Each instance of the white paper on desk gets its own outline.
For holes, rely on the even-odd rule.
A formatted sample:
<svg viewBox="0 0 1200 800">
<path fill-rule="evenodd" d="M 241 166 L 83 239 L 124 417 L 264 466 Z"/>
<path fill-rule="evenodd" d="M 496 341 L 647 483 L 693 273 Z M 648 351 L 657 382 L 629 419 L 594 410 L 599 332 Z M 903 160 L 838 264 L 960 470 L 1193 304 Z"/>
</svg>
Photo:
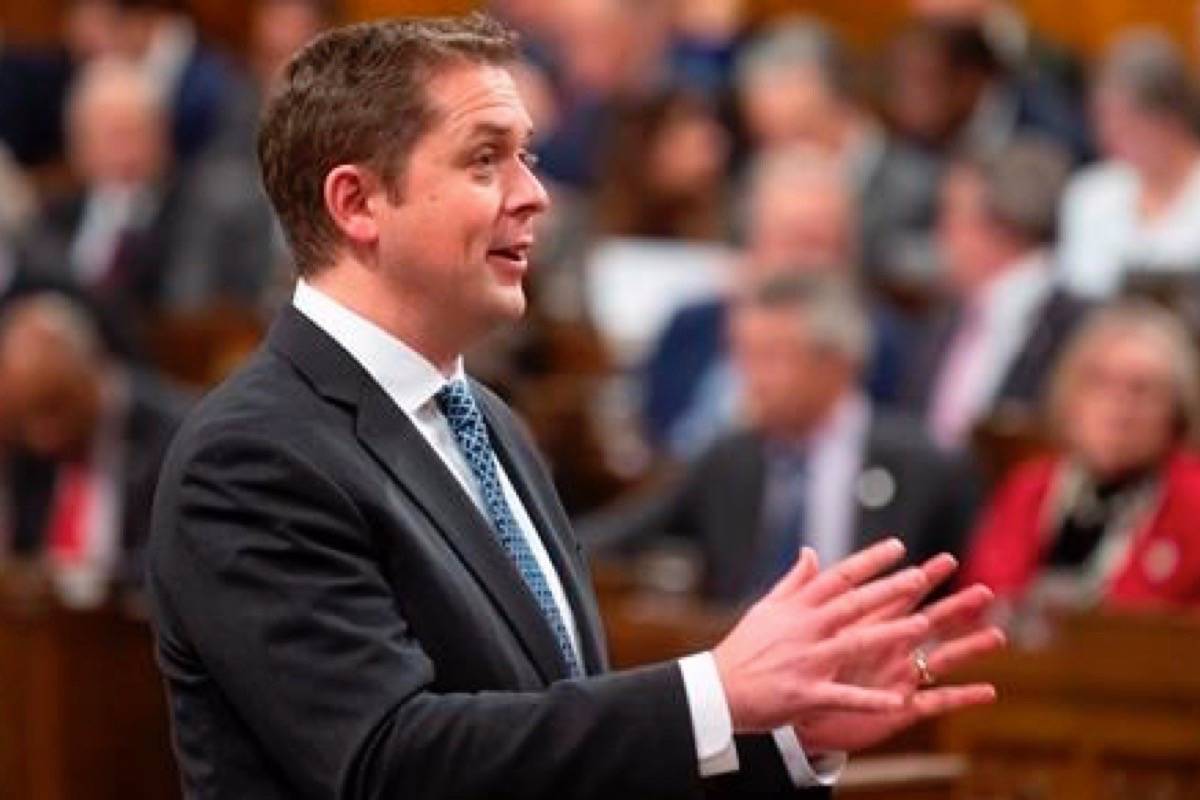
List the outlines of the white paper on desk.
<svg viewBox="0 0 1200 800">
<path fill-rule="evenodd" d="M 589 255 L 586 268 L 588 310 L 610 352 L 620 367 L 631 367 L 639 364 L 673 314 L 682 306 L 719 295 L 725 289 L 735 252 L 725 245 L 665 239 L 614 237 L 597 242 Z"/>
</svg>

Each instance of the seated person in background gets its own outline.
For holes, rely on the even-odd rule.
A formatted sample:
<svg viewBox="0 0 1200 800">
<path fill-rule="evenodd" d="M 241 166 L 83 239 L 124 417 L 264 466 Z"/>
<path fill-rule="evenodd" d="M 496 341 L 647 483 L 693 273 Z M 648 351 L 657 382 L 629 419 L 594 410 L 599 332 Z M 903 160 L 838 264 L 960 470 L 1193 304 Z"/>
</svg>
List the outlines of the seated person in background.
<svg viewBox="0 0 1200 800">
<path fill-rule="evenodd" d="M 224 105 L 231 99 L 234 85 L 240 77 L 219 53 L 205 44 L 189 11 L 190 0 L 116 0 L 119 8 L 119 46 L 124 56 L 132 60 L 153 84 L 156 96 L 163 99 L 168 119 L 170 142 L 181 161 L 189 161 L 201 155 L 218 130 Z"/>
<path fill-rule="evenodd" d="M 1060 443 L 1059 454 L 1018 467 L 993 497 L 971 542 L 962 580 L 986 583 L 999 594 L 1016 598 L 1034 588 L 1039 579 L 1047 579 L 1046 588 L 1067 586 L 1068 597 L 1083 604 L 1101 600 L 1116 605 L 1173 604 L 1200 607 L 1200 459 L 1189 450 L 1200 416 L 1200 376 L 1190 335 L 1174 317 L 1154 305 L 1131 301 L 1096 313 L 1070 343 L 1057 370 L 1050 402 L 1051 429 Z"/>
<path fill-rule="evenodd" d="M 64 156 L 64 109 L 72 80 L 81 66 L 96 58 L 115 55 L 120 45 L 120 11 L 117 0 L 67 0 L 56 5 L 59 29 L 54 41 L 45 45 L 22 45 L 6 38 L 0 51 L 0 138 L 21 166 L 32 168 L 55 168 Z"/>
<path fill-rule="evenodd" d="M 733 360 L 745 384 L 750 416 L 748 428 L 725 435 L 706 450 L 671 491 L 647 501 L 600 515 L 585 523 L 584 534 L 597 547 L 636 547 L 658 536 L 678 536 L 698 544 L 704 559 L 704 593 L 711 599 L 732 604 L 751 599 L 782 575 L 802 544 L 814 547 L 822 563 L 830 563 L 888 534 L 904 537 L 910 558 L 916 563 L 937 552 L 957 553 L 970 519 L 972 494 L 968 477 L 933 446 L 916 422 L 875 409 L 859 389 L 860 373 L 869 342 L 867 322 L 853 291 L 844 282 L 828 277 L 782 275 L 747 288 L 731 313 Z"/>
<path fill-rule="evenodd" d="M 845 171 L 854 199 L 858 258 L 865 283 L 875 287 L 926 280 L 939 167 L 938 160 L 891 137 L 856 91 L 853 61 L 837 34 L 819 22 L 802 17 L 765 30 L 747 43 L 739 57 L 735 72 L 738 108 L 750 146 L 758 152 L 806 144 L 837 162 Z"/>
<path fill-rule="evenodd" d="M 1084 70 L 1077 55 L 1070 50 L 1044 37 L 1033 28 L 1020 7 L 1014 0 L 909 0 L 909 8 L 913 17 L 926 23 L 970 28 L 978 31 L 994 55 L 1013 77 L 1028 87 L 1027 91 L 1056 94 L 1078 101 L 1084 84 Z"/>
<path fill-rule="evenodd" d="M 894 38 L 884 65 L 881 97 L 884 111 L 895 134 L 904 141 L 943 156 L 961 149 L 987 152 L 1001 149 L 1020 136 L 1034 135 L 1050 139 L 1066 150 L 1077 164 L 1088 159 L 1092 152 L 1079 99 L 1049 83 L 1018 72 L 996 51 L 978 26 L 917 19 Z"/>
<path fill-rule="evenodd" d="M 69 160 L 82 188 L 77 192 L 51 201 L 23 244 L 22 259 L 32 274 L 81 286 L 108 308 L 139 316 L 155 308 L 162 294 L 172 247 L 182 221 L 180 185 L 172 178 L 168 123 L 153 87 L 136 66 L 120 60 L 108 59 L 94 61 L 82 70 L 68 100 L 67 132 Z"/>
<path fill-rule="evenodd" d="M 938 224 L 938 242 L 946 266 L 945 291 L 952 302 L 944 314 L 932 321 L 915 351 L 901 396 L 903 407 L 924 418 L 937 444 L 954 450 L 968 444 L 974 425 L 1002 406 L 1032 407 L 1061 344 L 1085 314 L 1086 304 L 1057 288 L 1051 248 L 1060 193 L 1070 170 L 1066 158 L 1056 147 L 1038 140 L 1022 139 L 991 155 L 960 157 L 946 173 Z"/>
<path fill-rule="evenodd" d="M 83 308 L 61 295 L 42 293 L 15 300 L 0 317 L 0 378 L 5 406 L 3 418 L 11 444 L 5 478 L 10 505 L 8 546 L 13 556 L 44 558 L 67 592 L 86 584 L 85 596 L 95 597 L 94 588 L 112 580 L 132 589 L 140 582 L 142 549 L 148 534 L 152 501 L 162 456 L 185 410 L 182 400 L 149 378 L 129 370 L 105 351 L 99 331 Z"/>
<path fill-rule="evenodd" d="M 834 274 L 848 281 L 856 280 L 855 200 L 844 169 L 835 161 L 803 145 L 761 155 L 752 169 L 747 207 L 747 240 L 744 254 L 735 269 L 733 291 L 775 274 Z M 655 346 L 645 367 L 644 406 L 647 433 L 652 442 L 677 459 L 689 460 L 736 421 L 741 394 L 729 359 L 726 339 L 728 299 L 723 297 L 685 306 L 670 320 Z M 884 402 L 893 398 L 905 358 L 908 335 L 904 320 L 884 305 L 872 305 L 864 380 L 871 396 Z"/>
<path fill-rule="evenodd" d="M 1072 180 L 1063 198 L 1060 254 L 1064 280 L 1075 292 L 1098 298 L 1113 297 L 1132 270 L 1200 274 L 1200 138 L 1195 123 L 1200 100 L 1189 60 L 1163 33 L 1141 31 L 1119 38 L 1100 67 L 1094 83 L 1092 106 L 1103 161 L 1084 170 Z"/>
</svg>

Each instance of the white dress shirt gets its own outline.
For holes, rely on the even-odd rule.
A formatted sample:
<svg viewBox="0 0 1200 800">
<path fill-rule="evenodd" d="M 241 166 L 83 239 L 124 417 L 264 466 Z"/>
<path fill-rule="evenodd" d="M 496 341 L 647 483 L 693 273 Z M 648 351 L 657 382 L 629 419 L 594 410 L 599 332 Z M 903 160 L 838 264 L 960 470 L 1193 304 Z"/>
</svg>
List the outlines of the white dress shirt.
<svg viewBox="0 0 1200 800">
<path fill-rule="evenodd" d="M 1044 303 L 1055 287 L 1047 254 L 1041 250 L 1029 255 L 989 282 L 978 295 L 970 300 L 971 307 L 963 313 L 977 315 L 977 329 L 966 344 L 970 352 L 956 352 L 962 342 L 953 341 L 936 380 L 930 408 L 930 423 L 939 444 L 949 449 L 959 446 L 975 422 L 990 409 L 1005 377 L 1026 342 Z M 946 404 L 953 405 L 952 421 L 946 419 Z"/>
<path fill-rule="evenodd" d="M 415 425 L 479 509 L 486 514 L 479 489 L 434 398 L 441 387 L 451 379 L 464 377 L 461 357 L 449 378 L 394 336 L 301 280 L 292 299 L 294 306 L 346 350 L 354 358 Z M 739 766 L 730 713 L 715 661 L 708 651 L 681 659 L 679 663 L 692 722 L 700 774 L 705 777 L 736 771 Z M 577 625 L 560 580 L 538 532 L 500 462 L 496 460 L 496 468 L 505 497 L 543 573 L 575 647 L 579 653 Z M 831 785 L 839 775 L 845 759 L 833 758 L 817 772 L 810 765 L 791 726 L 777 730 L 774 736 L 793 782 L 798 786 Z"/>
<path fill-rule="evenodd" d="M 870 406 L 865 397 L 857 392 L 840 399 L 826 420 L 810 438 L 808 445 L 810 478 L 807 482 L 805 537 L 823 565 L 833 564 L 847 556 L 853 549 L 858 495 L 857 489 L 871 413 Z"/>
</svg>

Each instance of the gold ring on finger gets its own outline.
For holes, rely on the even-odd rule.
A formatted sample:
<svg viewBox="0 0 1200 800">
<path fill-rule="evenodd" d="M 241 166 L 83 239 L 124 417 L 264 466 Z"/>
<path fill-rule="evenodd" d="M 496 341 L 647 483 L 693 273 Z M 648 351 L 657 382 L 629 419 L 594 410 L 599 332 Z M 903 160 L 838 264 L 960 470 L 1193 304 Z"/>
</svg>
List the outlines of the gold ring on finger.
<svg viewBox="0 0 1200 800">
<path fill-rule="evenodd" d="M 912 659 L 918 675 L 921 686 L 925 687 L 929 687 L 936 684 L 936 679 L 929 667 L 928 658 L 927 654 L 923 650 L 917 649 L 913 654 Z"/>
</svg>

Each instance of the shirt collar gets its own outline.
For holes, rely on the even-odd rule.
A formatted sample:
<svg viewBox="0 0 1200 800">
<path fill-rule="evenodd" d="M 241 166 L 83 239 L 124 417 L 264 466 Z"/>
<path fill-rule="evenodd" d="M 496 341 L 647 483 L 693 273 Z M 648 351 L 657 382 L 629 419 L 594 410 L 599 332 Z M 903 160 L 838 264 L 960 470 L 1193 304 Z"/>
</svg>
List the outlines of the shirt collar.
<svg viewBox="0 0 1200 800">
<path fill-rule="evenodd" d="M 870 404 L 859 391 L 853 391 L 840 398 L 821 422 L 808 436 L 801 440 L 773 439 L 767 443 L 772 456 L 786 457 L 800 452 L 809 458 L 840 443 L 858 442 L 865 433 L 870 417 Z"/>
<path fill-rule="evenodd" d="M 821 450 L 837 442 L 857 441 L 865 431 L 870 417 L 869 405 L 865 397 L 857 391 L 849 393 L 840 399 L 820 426 L 815 430 L 810 438 L 810 448 L 814 451 Z"/>
<path fill-rule="evenodd" d="M 293 306 L 331 337 L 356 360 L 405 413 L 412 415 L 429 402 L 449 380 L 429 361 L 396 337 L 301 279 L 297 284 L 293 299 Z M 459 380 L 465 377 L 461 357 L 456 359 L 451 379 Z"/>
</svg>

